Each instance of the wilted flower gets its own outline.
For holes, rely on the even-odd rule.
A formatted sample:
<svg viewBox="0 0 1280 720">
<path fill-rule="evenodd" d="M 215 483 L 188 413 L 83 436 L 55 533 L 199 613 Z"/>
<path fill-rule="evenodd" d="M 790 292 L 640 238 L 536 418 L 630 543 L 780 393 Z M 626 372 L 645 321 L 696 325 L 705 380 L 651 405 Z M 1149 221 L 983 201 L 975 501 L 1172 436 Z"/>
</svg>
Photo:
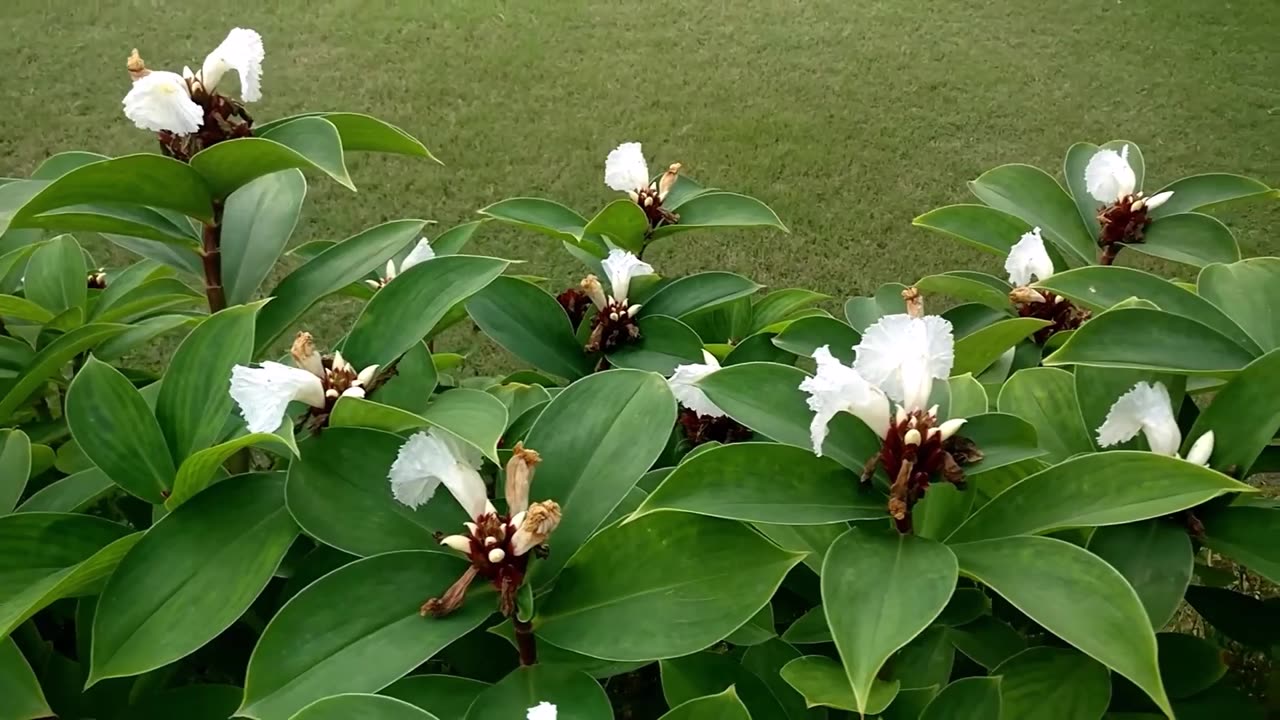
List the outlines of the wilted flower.
<svg viewBox="0 0 1280 720">
<path fill-rule="evenodd" d="M 544 701 L 527 710 L 526 720 L 557 720 L 557 706 L 549 702 Z"/>
<path fill-rule="evenodd" d="M 421 608 L 421 614 L 442 617 L 456 610 L 463 602 L 466 590 L 476 577 L 487 578 L 500 592 L 500 611 L 509 616 L 514 612 L 517 592 L 526 577 L 529 551 L 541 546 L 559 524 L 561 514 L 559 505 L 553 501 L 528 503 L 528 491 L 540 456 L 518 443 L 507 466 L 505 493 L 508 515 L 500 515 L 487 496 L 486 486 L 478 471 L 482 461 L 479 452 L 445 432 L 434 429 L 412 435 L 402 446 L 388 474 L 393 496 L 408 507 L 416 508 L 428 502 L 442 483 L 472 520 L 465 524 L 466 534 L 439 536 L 442 544 L 465 555 L 472 565 L 441 597 L 428 600 Z"/>
<path fill-rule="evenodd" d="M 1089 310 L 1077 307 L 1066 298 L 1046 290 L 1030 288 L 1031 280 L 1044 281 L 1054 274 L 1053 262 L 1046 249 L 1040 227 L 1035 227 L 1011 247 L 1004 267 L 1009 276 L 1009 282 L 1015 286 L 1008 296 L 1018 310 L 1019 316 L 1046 320 L 1053 323 L 1038 330 L 1032 338 L 1038 343 L 1043 344 L 1056 333 L 1076 329 L 1092 315 Z"/>
<path fill-rule="evenodd" d="M 389 259 L 386 264 L 383 277 L 379 280 L 365 280 L 372 290 L 379 290 L 396 277 L 413 267 L 436 257 L 434 250 L 426 238 L 419 238 L 418 241 L 397 267 L 394 259 Z"/>
<path fill-rule="evenodd" d="M 599 310 L 587 346 L 588 351 L 609 351 L 639 338 L 640 332 L 635 317 L 642 306 L 629 304 L 628 297 L 631 282 L 633 278 L 654 273 L 654 269 L 635 255 L 623 250 L 613 249 L 601 264 L 610 285 L 607 296 L 597 277 L 589 274 L 581 283 L 581 290 Z"/>
<path fill-rule="evenodd" d="M 1159 382 L 1151 383 L 1139 382 L 1113 403 L 1104 422 L 1097 430 L 1097 439 L 1100 447 L 1109 447 L 1132 439 L 1140 432 L 1145 436 L 1151 451 L 1162 455 L 1177 456 L 1183 439 L 1173 411 L 1171 398 L 1165 385 Z M 1208 465 L 1214 446 L 1214 434 L 1210 430 L 1196 440 L 1185 459 L 1199 465 Z"/>
<path fill-rule="evenodd" d="M 1104 206 L 1097 215 L 1102 230 L 1097 244 L 1104 250 L 1099 261 L 1105 265 L 1112 264 L 1123 243 L 1142 243 L 1146 226 L 1151 222 L 1148 213 L 1168 201 L 1174 192 L 1166 190 L 1147 199 L 1140 190 L 1136 192 L 1136 175 L 1128 161 L 1129 145 L 1124 145 L 1119 153 L 1110 149 L 1102 149 L 1095 153 L 1086 166 L 1084 178 L 1087 192 Z"/>
<path fill-rule="evenodd" d="M 663 224 L 676 224 L 680 216 L 663 208 L 662 204 L 677 180 L 681 164 L 673 163 L 656 183 L 651 183 L 648 167 L 643 154 L 641 144 L 637 142 L 628 142 L 620 145 L 608 154 L 606 161 L 605 182 L 611 189 L 628 194 L 645 212 L 651 230 Z"/>
<path fill-rule="evenodd" d="M 375 377 L 378 366 L 371 365 L 358 372 L 338 353 L 324 358 L 317 352 L 310 332 L 299 332 L 291 349 L 295 367 L 266 360 L 256 368 L 240 365 L 233 366 L 230 383 L 230 394 L 239 407 L 250 432 L 272 432 L 279 427 L 291 402 L 302 402 L 313 408 L 311 413 L 313 423 L 322 424 L 339 397 L 345 396 L 362 398 Z"/>
</svg>

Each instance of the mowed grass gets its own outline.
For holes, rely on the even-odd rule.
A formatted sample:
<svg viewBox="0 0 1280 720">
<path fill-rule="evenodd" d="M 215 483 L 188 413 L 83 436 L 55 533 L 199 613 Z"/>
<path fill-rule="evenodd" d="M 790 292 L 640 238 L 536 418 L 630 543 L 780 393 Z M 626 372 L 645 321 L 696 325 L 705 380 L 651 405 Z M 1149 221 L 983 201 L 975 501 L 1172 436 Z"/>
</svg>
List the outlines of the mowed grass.
<svg viewBox="0 0 1280 720">
<path fill-rule="evenodd" d="M 647 259 L 668 276 L 715 268 L 741 272 L 771 287 L 806 286 L 841 298 L 869 292 L 882 283 L 963 267 L 999 271 L 1000 261 L 911 226 L 911 218 L 938 205 L 971 201 L 964 183 L 997 164 L 1026 161 L 1059 174 L 1063 153 L 1074 140 L 1131 139 L 1144 149 L 1149 189 L 1193 172 L 1232 171 L 1280 184 L 1280 44 L 1275 41 L 1280 5 L 1273 0 L 1084 0 L 844 1 L 738 0 L 717 2 L 545 0 L 531 2 L 347 0 L 191 3 L 67 0 L 8 0 L 0 46 L 8 65 L 0 78 L 0 173 L 23 175 L 49 154 L 79 147 L 115 155 L 155 149 L 155 143 L 120 114 L 120 100 L 129 87 L 123 61 L 135 45 L 153 68 L 195 67 L 235 24 L 259 29 L 267 46 L 263 101 L 250 108 L 260 120 L 317 108 L 362 111 L 396 123 L 425 141 L 446 166 L 399 157 L 358 156 L 348 159 L 359 194 L 316 176 L 294 241 L 339 239 L 387 219 L 421 216 L 448 226 L 474 218 L 476 209 L 504 197 L 529 194 L 557 199 L 589 215 L 615 196 L 602 183 L 604 156 L 621 141 L 642 140 L 653 170 L 677 160 L 700 182 L 751 194 L 772 205 L 793 232 L 689 233 L 657 244 Z M 528 260 L 520 271 L 566 281 L 582 273 L 569 256 L 544 237 L 490 224 L 477 237 L 471 251 Z M 1247 254 L 1275 253 L 1280 211 L 1272 204 L 1222 212 Z M 333 303 L 316 310 L 308 325 L 332 339 L 350 324 L 354 305 Z"/>
</svg>

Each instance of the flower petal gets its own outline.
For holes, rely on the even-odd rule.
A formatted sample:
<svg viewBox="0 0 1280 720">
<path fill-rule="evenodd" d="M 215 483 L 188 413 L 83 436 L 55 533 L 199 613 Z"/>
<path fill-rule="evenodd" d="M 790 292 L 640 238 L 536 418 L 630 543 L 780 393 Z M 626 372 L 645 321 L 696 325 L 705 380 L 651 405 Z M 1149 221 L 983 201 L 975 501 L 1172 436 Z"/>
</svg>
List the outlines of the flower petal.
<svg viewBox="0 0 1280 720">
<path fill-rule="evenodd" d="M 325 407 L 324 386 L 319 378 L 306 370 L 274 362 L 266 361 L 258 369 L 236 364 L 233 368 L 230 383 L 230 395 L 239 407 L 250 432 L 273 432 L 280 426 L 290 401 L 302 401 L 314 407 Z"/>
<path fill-rule="evenodd" d="M 713 417 L 723 417 L 726 413 L 713 403 L 696 383 L 720 369 L 720 365 L 714 356 L 704 350 L 703 354 L 705 363 L 685 364 L 677 366 L 673 374 L 667 381 L 672 394 L 681 405 L 702 416 Z"/>
<path fill-rule="evenodd" d="M 1032 231 L 1022 235 L 1019 241 L 1009 251 L 1004 267 L 1009 276 L 1010 283 L 1018 287 L 1029 285 L 1033 278 L 1040 281 L 1048 279 L 1054 272 L 1053 263 L 1046 250 L 1040 227 L 1035 227 Z"/>
<path fill-rule="evenodd" d="M 856 358 L 854 367 L 865 379 L 880 388 L 888 397 L 905 405 L 908 410 L 923 410 L 928 401 L 933 379 L 943 379 L 949 376 L 954 360 L 954 342 L 951 325 L 947 320 L 937 316 L 918 318 L 905 314 L 896 314 L 883 317 L 867 329 L 856 349 Z"/>
<path fill-rule="evenodd" d="M 227 71 L 234 71 L 240 76 L 241 98 L 246 102 L 254 102 L 261 98 L 260 82 L 265 54 L 261 36 L 254 30 L 242 28 L 234 28 L 217 48 L 206 57 L 201 72 L 201 81 L 205 88 L 211 92 L 216 88 Z"/>
<path fill-rule="evenodd" d="M 1138 382 L 1112 405 L 1104 422 L 1097 430 L 1097 439 L 1100 447 L 1108 447 L 1130 440 L 1140 432 L 1144 433 L 1153 452 L 1165 455 L 1176 455 L 1181 441 L 1181 434 L 1173 413 L 1171 400 L 1166 387 L 1160 381 L 1153 384 Z"/>
<path fill-rule="evenodd" d="M 537 705 L 528 709 L 526 716 L 526 720 L 557 720 L 557 709 L 555 705 L 549 702 L 543 701 Z"/>
<path fill-rule="evenodd" d="M 401 273 L 419 264 L 435 257 L 435 252 L 429 243 L 425 238 L 421 238 L 400 264 L 399 270 Z"/>
<path fill-rule="evenodd" d="M 828 434 L 828 425 L 838 412 L 848 412 L 859 418 L 879 436 L 884 437 L 889 426 L 890 410 L 888 399 L 881 390 L 870 383 L 856 370 L 842 363 L 830 353 L 829 346 L 823 346 L 815 350 L 813 357 L 817 363 L 816 375 L 801 382 L 799 389 L 810 394 L 807 402 L 809 407 L 815 414 L 810 426 L 811 440 L 815 454 L 822 457 L 822 446 Z"/>
<path fill-rule="evenodd" d="M 186 81 L 176 73 L 161 71 L 153 71 L 135 82 L 123 101 L 124 113 L 137 127 L 155 132 L 168 131 L 184 135 L 196 132 L 203 123 L 203 109 L 191 99 Z"/>
<path fill-rule="evenodd" d="M 610 283 L 612 299 L 620 303 L 625 303 L 629 290 L 630 281 L 635 277 L 654 273 L 653 267 L 644 262 L 632 253 L 618 249 L 613 249 L 601 264 Z"/>
<path fill-rule="evenodd" d="M 606 160 L 605 184 L 613 190 L 622 192 L 643 190 L 648 186 L 650 177 L 640 142 L 628 142 L 620 145 L 609 153 Z"/>
<path fill-rule="evenodd" d="M 1085 170 L 1086 189 L 1096 201 L 1107 204 L 1113 203 L 1133 192 L 1136 184 L 1136 175 L 1127 160 L 1128 147 L 1126 144 L 1120 153 L 1107 149 L 1099 150 L 1089 161 Z"/>
<path fill-rule="evenodd" d="M 389 478 L 395 499 L 414 509 L 430 500 L 438 486 L 443 483 L 472 519 L 484 514 L 487 501 L 485 485 L 477 470 L 479 466 L 478 451 L 475 458 L 461 450 L 460 443 L 442 431 L 433 429 L 412 435 L 401 447 L 390 469 Z"/>
<path fill-rule="evenodd" d="M 1210 430 L 1201 435 L 1193 444 L 1188 453 L 1186 460 L 1198 465 L 1208 466 L 1214 448 L 1215 438 L 1214 432 Z"/>
<path fill-rule="evenodd" d="M 1151 197 L 1146 201 L 1145 205 L 1148 211 L 1152 211 L 1161 206 L 1166 202 L 1174 195 L 1174 191 L 1163 191 Z"/>
</svg>

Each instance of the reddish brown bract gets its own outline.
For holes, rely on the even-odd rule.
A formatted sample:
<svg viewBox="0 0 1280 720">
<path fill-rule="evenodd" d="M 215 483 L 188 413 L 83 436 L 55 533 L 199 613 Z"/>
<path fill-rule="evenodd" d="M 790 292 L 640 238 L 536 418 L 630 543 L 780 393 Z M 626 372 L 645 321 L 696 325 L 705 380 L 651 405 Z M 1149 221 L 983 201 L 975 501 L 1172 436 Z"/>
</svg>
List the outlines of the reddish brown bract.
<svg viewBox="0 0 1280 720">
<path fill-rule="evenodd" d="M 921 500 L 936 477 L 964 489 L 964 475 L 961 465 L 975 462 L 983 457 L 973 444 L 957 435 L 944 442 L 936 426 L 937 418 L 924 411 L 915 411 L 907 415 L 902 421 L 891 424 L 882 443 L 881 451 L 864 473 L 864 481 L 869 480 L 875 469 L 877 459 L 890 478 L 889 504 L 888 508 L 898 530 L 904 534 L 912 531 L 911 509 Z M 907 444 L 907 434 L 913 430 L 920 434 L 919 444 Z"/>
</svg>

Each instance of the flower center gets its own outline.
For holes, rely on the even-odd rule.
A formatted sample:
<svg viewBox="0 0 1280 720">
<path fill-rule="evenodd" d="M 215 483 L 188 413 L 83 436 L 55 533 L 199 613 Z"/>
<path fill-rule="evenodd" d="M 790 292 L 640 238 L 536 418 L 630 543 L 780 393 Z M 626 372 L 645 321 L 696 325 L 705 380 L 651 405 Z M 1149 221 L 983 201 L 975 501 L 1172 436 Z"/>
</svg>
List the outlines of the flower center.
<svg viewBox="0 0 1280 720">
<path fill-rule="evenodd" d="M 874 458 L 864 474 L 864 480 L 870 479 L 877 463 L 884 468 L 890 480 L 888 509 L 899 532 L 908 533 L 912 530 L 911 512 L 914 506 L 923 498 L 931 483 L 939 479 L 963 489 L 966 483 L 962 466 L 976 462 L 982 458 L 982 453 L 967 439 L 957 435 L 944 439 L 935 411 L 899 412 L 897 419 L 889 425 L 879 455 Z"/>
<path fill-rule="evenodd" d="M 621 302 L 610 298 L 608 303 L 596 316 L 586 349 L 590 352 L 608 352 L 640 339 L 641 335 L 640 330 L 625 301 Z"/>
<path fill-rule="evenodd" d="M 158 132 L 162 153 L 186 163 L 201 150 L 226 140 L 252 136 L 253 119 L 247 112 L 242 104 L 232 99 L 207 90 L 197 81 L 188 79 L 187 83 L 191 99 L 204 110 L 204 118 L 199 130 L 189 135 L 182 135 L 166 131 Z"/>
<path fill-rule="evenodd" d="M 1053 323 L 1038 330 L 1033 336 L 1033 341 L 1042 346 L 1054 335 L 1061 332 L 1077 329 L 1091 317 L 1091 311 L 1076 306 L 1065 297 L 1039 288 L 1031 293 L 1019 293 L 1016 288 L 1010 297 L 1017 307 L 1019 316 L 1044 320 Z"/>
<path fill-rule="evenodd" d="M 1112 247 L 1118 244 L 1143 242 L 1146 227 L 1150 222 L 1146 205 L 1146 199 L 1140 191 L 1123 197 L 1115 203 L 1102 209 L 1097 217 L 1101 226 L 1098 246 L 1106 252 L 1112 252 Z M 1114 252 L 1118 253 L 1118 246 Z"/>
<path fill-rule="evenodd" d="M 657 187 L 649 187 L 642 190 L 637 191 L 636 202 L 645 213 L 651 229 L 664 225 L 677 224 L 680 216 L 662 207 L 662 195 Z"/>
</svg>

